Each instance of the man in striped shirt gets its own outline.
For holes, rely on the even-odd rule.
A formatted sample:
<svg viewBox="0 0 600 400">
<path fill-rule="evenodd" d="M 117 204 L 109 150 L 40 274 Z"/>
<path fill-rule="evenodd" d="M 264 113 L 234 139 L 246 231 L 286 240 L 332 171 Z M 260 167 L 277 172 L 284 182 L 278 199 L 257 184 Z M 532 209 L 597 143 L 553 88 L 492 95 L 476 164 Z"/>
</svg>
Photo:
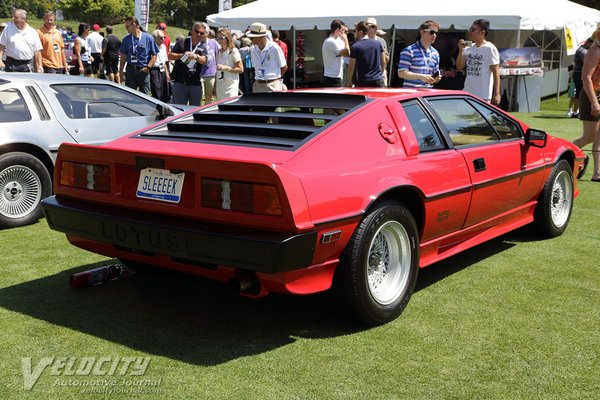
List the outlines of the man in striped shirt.
<svg viewBox="0 0 600 400">
<path fill-rule="evenodd" d="M 439 23 L 431 20 L 427 20 L 419 26 L 419 39 L 413 44 L 405 48 L 401 53 L 398 68 L 398 76 L 404 80 L 404 87 L 432 87 L 434 83 L 440 82 L 441 78 L 439 67 L 440 56 L 438 51 L 432 45 L 437 37 L 440 27 Z"/>
</svg>

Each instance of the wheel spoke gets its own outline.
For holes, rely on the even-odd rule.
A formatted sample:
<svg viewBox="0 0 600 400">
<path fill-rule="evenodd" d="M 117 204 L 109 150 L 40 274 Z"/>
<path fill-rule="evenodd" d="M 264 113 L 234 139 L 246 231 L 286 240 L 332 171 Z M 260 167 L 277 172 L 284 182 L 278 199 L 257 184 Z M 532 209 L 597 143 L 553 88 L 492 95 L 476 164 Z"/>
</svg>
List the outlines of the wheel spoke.
<svg viewBox="0 0 600 400">
<path fill-rule="evenodd" d="M 6 217 L 13 218 L 20 218 L 32 212 L 39 203 L 41 199 L 42 187 L 40 179 L 35 172 L 26 166 L 18 165 L 14 165 L 0 171 L 0 208 L 0 214 Z"/>
<path fill-rule="evenodd" d="M 367 282 L 372 296 L 379 304 L 389 304 L 396 300 L 402 293 L 407 282 L 410 269 L 411 254 L 410 251 L 410 243 L 407 232 L 402 225 L 395 221 L 391 221 L 381 226 L 373 238 L 369 250 L 367 262 Z"/>
</svg>

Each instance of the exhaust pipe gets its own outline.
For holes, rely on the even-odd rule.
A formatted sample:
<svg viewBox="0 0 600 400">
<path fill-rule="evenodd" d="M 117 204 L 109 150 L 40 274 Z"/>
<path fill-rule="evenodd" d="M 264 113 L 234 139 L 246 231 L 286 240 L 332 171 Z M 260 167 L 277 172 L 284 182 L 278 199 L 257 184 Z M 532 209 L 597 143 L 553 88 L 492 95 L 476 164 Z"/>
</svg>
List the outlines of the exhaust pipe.
<svg viewBox="0 0 600 400">
<path fill-rule="evenodd" d="M 256 276 L 253 272 L 243 271 L 238 271 L 234 277 L 230 279 L 228 283 L 231 288 L 236 292 L 242 295 L 250 297 L 256 297 L 260 295 L 262 288 L 260 283 Z"/>
</svg>

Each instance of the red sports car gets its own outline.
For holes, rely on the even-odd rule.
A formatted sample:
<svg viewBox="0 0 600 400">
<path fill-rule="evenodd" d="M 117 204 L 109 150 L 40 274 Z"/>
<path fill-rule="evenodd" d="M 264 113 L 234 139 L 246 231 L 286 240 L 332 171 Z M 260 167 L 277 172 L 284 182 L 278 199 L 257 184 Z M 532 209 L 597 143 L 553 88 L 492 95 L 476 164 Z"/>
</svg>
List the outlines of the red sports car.
<svg viewBox="0 0 600 400">
<path fill-rule="evenodd" d="M 243 295 L 258 297 L 274 292 L 306 295 L 331 288 L 337 291 L 343 303 L 364 323 L 377 325 L 398 317 L 412 294 L 419 269 L 531 222 L 542 236 L 553 237 L 565 232 L 578 191 L 576 175 L 585 169 L 585 155 L 573 144 L 530 128 L 508 114 L 464 92 L 397 89 L 326 89 L 310 91 L 246 94 L 175 117 L 99 147 L 63 143 L 55 167 L 55 195 L 43 201 L 44 212 L 52 228 L 66 233 L 72 245 L 131 263 L 147 264 L 181 271 L 237 285 Z"/>
</svg>

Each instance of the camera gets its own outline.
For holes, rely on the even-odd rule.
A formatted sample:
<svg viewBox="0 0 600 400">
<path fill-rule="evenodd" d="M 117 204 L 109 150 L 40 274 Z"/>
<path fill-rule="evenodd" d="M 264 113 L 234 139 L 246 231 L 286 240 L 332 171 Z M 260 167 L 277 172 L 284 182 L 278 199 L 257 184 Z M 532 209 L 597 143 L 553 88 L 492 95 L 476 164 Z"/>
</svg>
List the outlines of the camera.
<svg viewBox="0 0 600 400">
<path fill-rule="evenodd" d="M 431 78 L 436 78 L 440 75 L 440 71 L 438 70 L 436 71 L 431 75 L 433 77 Z"/>
</svg>

